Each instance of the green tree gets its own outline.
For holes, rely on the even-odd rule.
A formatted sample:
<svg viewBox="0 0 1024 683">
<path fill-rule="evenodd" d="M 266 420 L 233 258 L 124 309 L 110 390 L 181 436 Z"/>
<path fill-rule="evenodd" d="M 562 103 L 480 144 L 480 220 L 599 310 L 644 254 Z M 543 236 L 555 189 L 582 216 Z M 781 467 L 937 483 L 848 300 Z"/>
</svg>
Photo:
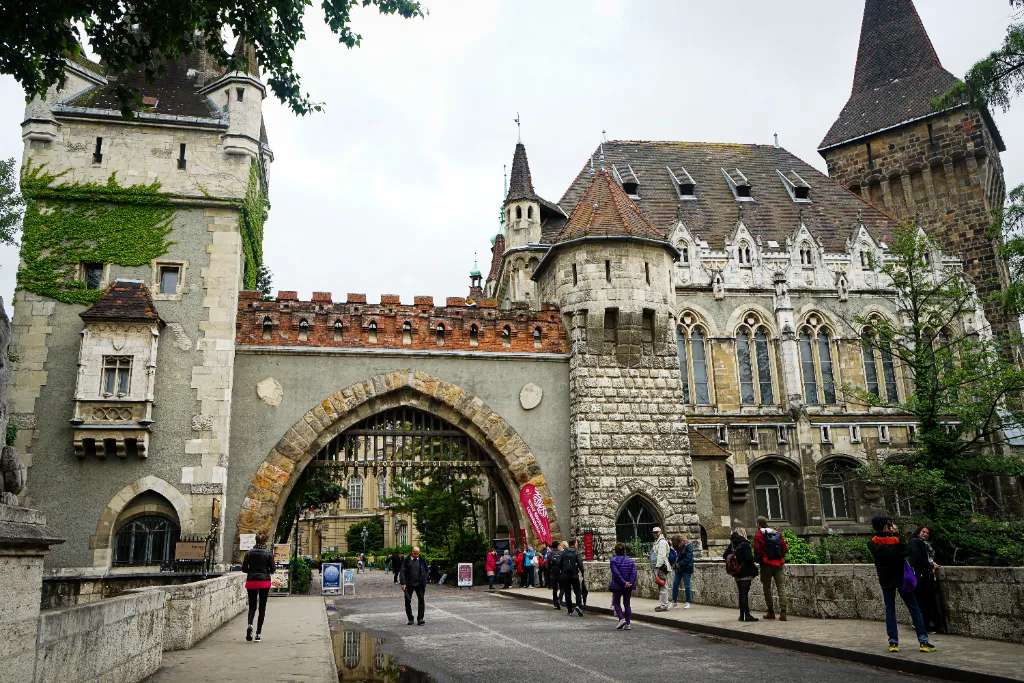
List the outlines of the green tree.
<svg viewBox="0 0 1024 683">
<path fill-rule="evenodd" d="M 321 510 L 347 495 L 347 491 L 338 481 L 331 469 L 313 465 L 306 467 L 287 498 L 279 520 L 276 532 L 278 542 L 285 542 L 289 537 L 297 513 Z"/>
<path fill-rule="evenodd" d="M 479 521 L 477 517 L 477 507 L 481 502 L 475 492 L 480 484 L 480 480 L 455 467 L 438 466 L 422 471 L 417 478 L 395 478 L 393 495 L 387 501 L 395 511 L 411 513 L 424 545 L 434 550 L 445 549 L 449 558 L 453 559 L 455 549 L 465 532 L 479 534 Z"/>
<path fill-rule="evenodd" d="M 933 101 L 933 106 L 939 110 L 967 101 L 979 108 L 987 106 L 997 106 L 1006 111 L 1014 97 L 1024 92 L 1024 16 L 1024 0 L 1009 0 L 1010 6 L 1015 9 L 1002 44 L 995 50 L 972 66 L 963 79 L 947 92 Z"/>
<path fill-rule="evenodd" d="M 273 300 L 273 287 L 272 282 L 273 278 L 272 273 L 266 265 L 260 265 L 257 275 L 256 282 L 256 289 L 261 295 L 264 300 Z"/>
<path fill-rule="evenodd" d="M 1015 316 L 1024 313 L 1024 184 L 1018 186 L 1008 194 L 1006 203 L 1002 210 L 997 211 L 993 227 L 993 233 L 1004 238 L 1003 252 L 1006 258 L 1009 272 L 1009 283 L 1002 295 L 1004 309 Z"/>
<path fill-rule="evenodd" d="M 252 46 L 274 94 L 299 115 L 323 108 L 302 91 L 300 75 L 294 70 L 293 55 L 297 43 L 305 38 L 303 18 L 312 3 L 308 0 L 284 0 L 277 2 L 212 2 L 208 0 L 166 0 L 162 2 L 139 3 L 116 0 L 90 0 L 71 2 L 64 0 L 14 0 L 3 8 L 4 21 L 0 22 L 0 72 L 15 76 L 29 97 L 42 94 L 63 78 L 63 58 L 82 59 L 80 44 L 85 38 L 108 72 L 116 74 L 143 69 L 147 77 L 153 78 L 167 61 L 203 48 L 226 68 L 241 68 L 244 56 L 229 54 L 224 48 L 224 35 L 244 36 Z M 351 12 L 358 7 L 374 7 L 382 14 L 411 18 L 425 15 L 419 0 L 323 0 L 321 6 L 325 21 L 340 43 L 352 49 L 361 43 L 361 35 L 351 28 Z M 120 93 L 126 112 L 141 95 L 125 86 Z"/>
<path fill-rule="evenodd" d="M 378 515 L 370 519 L 351 526 L 346 533 L 346 538 L 349 552 L 362 552 L 364 548 L 362 537 L 363 528 L 367 529 L 367 536 L 365 546 L 365 552 L 378 551 L 384 548 L 384 525 L 383 518 Z"/>
<path fill-rule="evenodd" d="M 1001 340 L 976 327 L 979 301 L 960 270 L 937 263 L 938 248 L 920 231 L 909 226 L 898 229 L 887 258 L 875 267 L 893 283 L 887 298 L 898 313 L 898 321 L 858 315 L 846 321 L 863 339 L 864 346 L 881 355 L 890 354 L 904 367 L 909 386 L 903 401 L 892 402 L 859 387 L 844 387 L 851 398 L 868 405 L 895 407 L 912 416 L 917 424 L 917 446 L 901 458 L 867 466 L 863 473 L 867 479 L 910 498 L 917 518 L 936 527 L 936 541 L 946 560 L 1000 563 L 1001 558 L 983 548 L 991 539 L 981 538 L 996 524 L 1003 534 L 1014 535 L 1024 531 L 1020 524 L 999 521 L 1004 512 L 987 487 L 994 477 L 1024 475 L 1024 462 L 1007 452 L 1005 429 L 1019 429 L 1024 422 L 1018 406 L 1024 387 L 1024 373 L 1006 354 Z"/>
<path fill-rule="evenodd" d="M 18 190 L 18 177 L 16 173 L 16 163 L 14 157 L 6 160 L 0 159 L 0 243 L 16 245 L 16 236 L 19 230 L 23 213 L 24 201 Z"/>
</svg>

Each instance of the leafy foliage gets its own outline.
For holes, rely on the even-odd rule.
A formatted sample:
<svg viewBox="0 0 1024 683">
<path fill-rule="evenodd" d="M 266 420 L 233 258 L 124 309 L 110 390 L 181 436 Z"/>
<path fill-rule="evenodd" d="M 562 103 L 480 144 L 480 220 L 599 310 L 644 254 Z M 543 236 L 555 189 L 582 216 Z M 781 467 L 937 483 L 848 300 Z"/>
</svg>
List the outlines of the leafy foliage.
<svg viewBox="0 0 1024 683">
<path fill-rule="evenodd" d="M 972 538 L 962 530 L 973 524 L 975 532 L 983 535 L 996 528 L 1001 535 L 1012 531 L 1010 524 L 995 518 L 1006 515 L 986 486 L 995 476 L 1024 474 L 1024 461 L 1011 455 L 1002 455 L 1006 428 L 1021 428 L 1020 400 L 1024 389 L 1024 371 L 1011 361 L 1005 345 L 1011 340 L 995 338 L 979 323 L 977 298 L 957 268 L 933 264 L 931 255 L 940 253 L 924 234 L 911 227 L 898 229 L 889 256 L 877 269 L 892 281 L 893 292 L 887 297 L 898 312 L 899 322 L 879 317 L 858 316 L 846 321 L 857 333 L 864 333 L 864 344 L 876 352 L 891 353 L 904 368 L 911 387 L 902 402 L 891 403 L 861 388 L 845 387 L 854 398 L 867 405 L 893 405 L 917 421 L 917 446 L 902 456 L 862 467 L 862 478 L 909 501 L 914 512 L 914 520 L 934 527 L 933 543 L 944 562 L 962 561 L 968 556 L 983 561 L 981 549 L 996 539 Z M 1001 553 L 989 552 L 987 560 L 997 560 Z"/>
<path fill-rule="evenodd" d="M 16 245 L 16 235 L 19 228 L 24 206 L 24 201 L 18 191 L 15 158 L 0 160 L 0 243 Z"/>
<path fill-rule="evenodd" d="M 362 537 L 363 529 L 367 529 L 367 536 L 365 546 L 365 552 L 378 551 L 384 548 L 384 525 L 383 520 L 379 515 L 371 519 L 354 525 L 347 530 L 346 537 L 349 551 L 361 552 L 364 548 Z"/>
<path fill-rule="evenodd" d="M 1019 185 L 1008 193 L 1006 203 L 1002 210 L 997 211 L 993 227 L 993 234 L 1004 239 L 1003 253 L 1007 260 L 1009 271 L 1009 285 L 1003 293 L 1003 307 L 1009 314 L 1020 315 L 1024 310 L 1024 185 Z"/>
<path fill-rule="evenodd" d="M 261 265 L 257 274 L 255 286 L 255 290 L 259 292 L 264 300 L 271 300 L 273 296 L 272 290 L 273 286 L 272 282 L 273 278 L 272 273 L 267 266 Z"/>
<path fill-rule="evenodd" d="M 806 540 L 798 536 L 791 529 L 783 529 L 782 535 L 787 544 L 788 550 L 785 557 L 785 562 L 789 564 L 814 564 L 819 563 L 819 556 L 815 548 Z"/>
<path fill-rule="evenodd" d="M 308 594 L 310 590 L 312 570 L 310 563 L 302 557 L 292 557 L 289 563 L 290 577 L 290 592 L 294 594 Z"/>
<path fill-rule="evenodd" d="M 26 168 L 21 180 L 22 190 L 28 200 L 24 216 L 20 266 L 17 279 L 19 288 L 66 303 L 91 304 L 102 295 L 102 291 L 88 289 L 78 276 L 79 263 L 90 262 L 128 266 L 143 266 L 165 253 L 171 244 L 167 239 L 174 211 L 158 183 L 121 186 L 113 173 L 105 183 L 58 182 L 63 174 L 50 174 L 42 167 Z"/>
<path fill-rule="evenodd" d="M 253 46 L 258 62 L 267 71 L 267 81 L 274 94 L 299 115 L 323 108 L 302 91 L 300 75 L 294 70 L 293 55 L 296 45 L 306 37 L 302 19 L 312 3 L 308 0 L 287 0 L 272 3 L 218 2 L 213 1 L 126 3 L 115 0 L 89 0 L 82 2 L 40 0 L 18 9 L 20 2 L 3 12 L 8 19 L 0 23 L 0 72 L 13 75 L 29 96 L 40 95 L 62 79 L 64 57 L 80 62 L 85 61 L 79 44 L 86 38 L 108 73 L 117 74 L 141 69 L 151 80 L 167 61 L 203 48 L 225 68 L 244 69 L 244 55 L 233 56 L 224 49 L 223 35 L 241 35 Z M 424 11 L 417 0 L 324 0 L 321 5 L 325 20 L 340 43 L 350 48 L 360 45 L 362 37 L 351 28 L 352 10 L 357 7 L 374 7 L 383 15 L 398 15 L 407 18 L 423 16 Z M 118 90 L 126 115 L 133 109 L 141 94 L 123 83 Z"/>
<path fill-rule="evenodd" d="M 1009 0 L 1010 5 L 1019 8 L 1009 26 L 1002 44 L 995 50 L 972 66 L 963 79 L 948 92 L 933 101 L 933 108 L 944 109 L 966 101 L 979 108 L 989 105 L 997 106 L 1005 111 L 1009 109 L 1012 99 L 1024 92 L 1024 11 L 1024 0 Z"/>
<path fill-rule="evenodd" d="M 265 284 L 269 289 L 269 271 L 263 266 L 263 244 L 264 226 L 269 210 L 269 204 L 259 163 L 253 161 L 250 165 L 250 171 L 246 194 L 242 202 L 241 233 L 244 262 L 243 283 L 245 290 L 260 290 L 261 277 L 266 278 Z"/>
<path fill-rule="evenodd" d="M 422 471 L 418 478 L 395 478 L 394 497 L 387 500 L 395 511 L 412 513 L 423 544 L 434 549 L 446 548 L 449 559 L 454 557 L 456 547 L 464 542 L 464 532 L 471 531 L 478 534 L 477 506 L 480 502 L 474 493 L 480 482 L 476 477 L 467 476 L 453 467 L 439 466 Z"/>
<path fill-rule="evenodd" d="M 297 512 L 321 510 L 334 503 L 347 494 L 346 490 L 327 469 L 315 466 L 307 466 L 291 490 L 282 510 L 277 529 L 277 542 L 284 542 L 288 539 Z"/>
</svg>

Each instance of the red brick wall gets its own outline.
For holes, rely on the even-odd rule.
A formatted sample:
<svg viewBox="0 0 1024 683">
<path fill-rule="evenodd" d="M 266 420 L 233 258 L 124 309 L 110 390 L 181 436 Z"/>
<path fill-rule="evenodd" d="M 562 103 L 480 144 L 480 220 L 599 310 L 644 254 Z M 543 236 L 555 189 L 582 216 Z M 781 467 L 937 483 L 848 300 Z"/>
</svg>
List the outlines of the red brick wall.
<svg viewBox="0 0 1024 683">
<path fill-rule="evenodd" d="M 303 346 L 333 348 L 377 348 L 495 352 L 568 353 L 569 345 L 557 307 L 545 306 L 540 312 L 524 308 L 499 311 L 496 301 L 485 299 L 471 306 L 461 297 L 449 297 L 443 306 L 435 306 L 432 297 L 416 297 L 413 304 L 401 304 L 397 295 L 382 295 L 380 303 L 368 303 L 364 294 L 348 294 L 344 303 L 334 303 L 330 293 L 314 292 L 311 301 L 299 301 L 296 292 L 280 291 L 276 300 L 262 301 L 258 292 L 240 292 L 236 340 L 239 345 Z M 269 338 L 265 338 L 263 323 L 268 317 L 272 324 Z M 411 331 L 407 339 L 402 330 L 405 322 L 411 323 Z M 443 344 L 438 342 L 437 327 L 444 326 Z M 376 342 L 371 342 L 371 323 L 376 323 Z M 303 339 L 301 324 L 304 319 L 308 324 L 308 331 Z M 478 330 L 474 345 L 471 332 L 474 324 Z M 539 347 L 533 335 L 538 328 L 540 332 Z M 507 326 L 511 332 L 506 341 L 503 332 Z M 341 321 L 340 336 L 335 329 L 335 323 Z"/>
</svg>

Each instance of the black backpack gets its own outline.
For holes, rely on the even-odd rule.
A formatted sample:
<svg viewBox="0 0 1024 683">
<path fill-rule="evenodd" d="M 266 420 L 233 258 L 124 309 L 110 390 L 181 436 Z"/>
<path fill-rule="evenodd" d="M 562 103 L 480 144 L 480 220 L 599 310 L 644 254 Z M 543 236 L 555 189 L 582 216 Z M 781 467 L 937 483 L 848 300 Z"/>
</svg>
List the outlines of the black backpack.
<svg viewBox="0 0 1024 683">
<path fill-rule="evenodd" d="M 561 563 L 562 553 L 559 551 L 553 551 L 548 559 L 549 572 L 553 577 L 558 578 L 561 573 Z"/>
<path fill-rule="evenodd" d="M 784 557 L 781 534 L 774 529 L 770 530 L 762 530 L 762 535 L 764 542 L 764 554 L 766 559 L 771 560 L 782 560 Z"/>
<path fill-rule="evenodd" d="M 560 576 L 571 578 L 576 575 L 577 569 L 577 555 L 575 551 L 571 549 L 562 552 L 560 560 Z"/>
</svg>

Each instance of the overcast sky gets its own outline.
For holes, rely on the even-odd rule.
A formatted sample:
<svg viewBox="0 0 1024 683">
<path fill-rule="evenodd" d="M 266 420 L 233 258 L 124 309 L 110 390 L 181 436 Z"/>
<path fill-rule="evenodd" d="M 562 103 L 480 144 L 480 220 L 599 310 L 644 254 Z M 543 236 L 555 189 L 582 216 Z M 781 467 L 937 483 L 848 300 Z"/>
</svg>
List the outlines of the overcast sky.
<svg viewBox="0 0 1024 683">
<path fill-rule="evenodd" d="M 308 40 L 298 47 L 296 65 L 313 97 L 326 103 L 326 112 L 297 118 L 271 97 L 263 104 L 268 133 L 276 159 L 270 169 L 272 207 L 266 229 L 265 254 L 277 289 L 297 289 L 304 299 L 313 291 L 332 291 L 338 301 L 346 292 L 395 293 L 411 303 L 412 295 L 465 296 L 475 250 L 485 274 L 502 196 L 502 166 L 512 161 L 518 111 L 537 191 L 556 202 L 607 129 L 608 138 L 769 143 L 777 131 L 782 145 L 815 166 L 825 168 L 815 148 L 849 96 L 863 6 L 859 0 L 789 0 L 785 2 L 709 2 L 598 0 L 591 2 L 426 0 L 429 16 L 413 21 L 358 11 L 355 22 L 364 44 L 352 51 L 337 44 L 314 10 L 307 17 Z M 917 0 L 918 9 L 945 67 L 958 75 L 1001 42 L 1010 13 L 1006 0 Z M 12 77 L 0 76 L 0 157 L 21 156 L 22 93 Z M 1008 114 L 993 112 L 1009 150 L 1002 156 L 1008 188 L 1024 181 L 1024 101 Z M 0 294 L 10 302 L 17 265 L 16 249 L 0 249 Z"/>
</svg>

